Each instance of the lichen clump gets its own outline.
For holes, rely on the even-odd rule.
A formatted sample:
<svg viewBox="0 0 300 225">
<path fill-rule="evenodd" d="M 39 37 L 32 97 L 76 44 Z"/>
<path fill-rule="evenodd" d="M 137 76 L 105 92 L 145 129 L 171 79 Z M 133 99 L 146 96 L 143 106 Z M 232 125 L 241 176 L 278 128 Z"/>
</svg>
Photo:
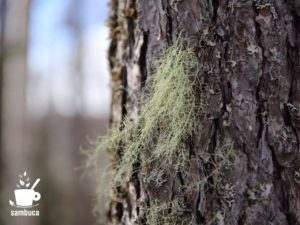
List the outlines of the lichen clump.
<svg viewBox="0 0 300 225">
<path fill-rule="evenodd" d="M 194 220 L 194 218 L 189 218 L 186 213 L 184 209 L 180 206 L 180 203 L 177 198 L 168 202 L 163 202 L 163 203 L 156 200 L 152 202 L 150 207 L 145 210 L 145 214 L 147 222 L 147 224 L 156 225 L 161 225 L 159 224 L 168 225 L 174 225 L 193 224 Z"/>
<path fill-rule="evenodd" d="M 186 162 L 187 157 L 186 142 L 193 132 L 196 118 L 195 114 L 197 107 L 194 89 L 196 80 L 197 66 L 197 59 L 192 49 L 187 47 L 179 40 L 164 53 L 160 61 L 160 65 L 156 71 L 147 81 L 140 103 L 140 110 L 138 118 L 134 121 L 128 117 L 125 117 L 122 123 L 112 128 L 107 136 L 101 140 L 98 150 L 107 150 L 113 155 L 116 160 L 113 164 L 114 176 L 114 184 L 119 185 L 124 182 L 133 171 L 133 165 L 138 162 L 140 166 L 146 166 L 159 159 L 159 168 L 155 172 L 157 176 L 162 176 L 165 170 L 171 167 L 178 171 L 182 169 Z M 159 180 L 159 178 L 154 179 Z"/>
</svg>

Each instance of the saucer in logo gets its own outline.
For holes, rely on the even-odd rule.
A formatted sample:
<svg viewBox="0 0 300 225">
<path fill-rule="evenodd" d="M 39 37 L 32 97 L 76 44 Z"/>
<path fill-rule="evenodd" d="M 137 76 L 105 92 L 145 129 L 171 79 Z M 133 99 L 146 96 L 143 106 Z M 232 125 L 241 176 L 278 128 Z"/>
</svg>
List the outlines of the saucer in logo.
<svg viewBox="0 0 300 225">
<path fill-rule="evenodd" d="M 19 175 L 20 179 L 18 184 L 16 185 L 17 187 L 18 188 L 14 190 L 15 200 L 16 203 L 12 202 L 14 201 L 9 200 L 10 205 L 19 208 L 31 208 L 38 205 L 39 204 L 35 204 L 35 202 L 39 201 L 41 197 L 40 193 L 35 191 L 34 189 L 40 181 L 40 178 L 36 179 L 32 186 L 31 185 L 30 179 L 27 175 L 27 174 L 26 170 L 22 175 Z"/>
</svg>

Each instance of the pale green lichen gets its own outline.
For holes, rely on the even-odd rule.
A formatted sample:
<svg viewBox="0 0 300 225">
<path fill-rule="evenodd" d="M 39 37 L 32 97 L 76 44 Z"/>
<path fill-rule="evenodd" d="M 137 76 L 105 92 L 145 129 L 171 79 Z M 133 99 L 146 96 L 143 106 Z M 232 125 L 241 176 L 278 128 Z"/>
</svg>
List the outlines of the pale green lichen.
<svg viewBox="0 0 300 225">
<path fill-rule="evenodd" d="M 166 202 L 160 202 L 157 200 L 151 203 L 150 207 L 146 209 L 145 214 L 145 218 L 147 222 L 147 224 L 156 225 L 176 225 L 193 224 L 195 218 L 193 217 L 188 216 L 188 210 L 182 208 L 178 199 L 176 199 Z"/>
<path fill-rule="evenodd" d="M 208 225 L 225 225 L 225 221 L 224 212 L 223 212 L 219 210 L 220 211 L 217 211 L 212 220 L 208 222 Z"/>
<path fill-rule="evenodd" d="M 183 171 L 187 163 L 188 153 L 186 142 L 193 134 L 195 127 L 197 117 L 202 110 L 203 105 L 201 94 L 195 94 L 195 87 L 199 87 L 198 72 L 198 60 L 191 48 L 187 47 L 182 40 L 178 40 L 163 54 L 160 60 L 160 65 L 155 72 L 148 79 L 140 101 L 140 111 L 137 118 L 130 120 L 130 111 L 121 123 L 113 125 L 106 136 L 100 139 L 97 149 L 88 154 L 88 166 L 94 167 L 98 173 L 104 173 L 98 167 L 98 159 L 100 154 L 105 151 L 108 151 L 111 157 L 110 176 L 113 180 L 109 185 L 109 189 L 116 192 L 116 188 L 110 188 L 119 186 L 128 181 L 136 168 L 140 170 L 144 182 L 149 183 L 153 183 L 157 186 L 161 186 L 165 181 L 165 173 L 171 169 L 175 172 Z M 146 216 L 147 224 L 181 224 L 174 221 L 178 214 L 178 210 L 174 201 L 167 203 L 153 202 L 150 208 L 146 208 Z M 103 188 L 103 183 L 107 184 L 101 180 L 99 187 Z M 118 198 L 117 193 L 112 196 Z M 96 204 L 95 208 L 97 212 L 98 207 Z M 113 199 L 118 202 L 121 199 Z M 101 200 L 99 193 L 98 198 Z M 151 169 L 154 165 L 155 169 Z"/>
<path fill-rule="evenodd" d="M 180 39 L 173 46 L 166 50 L 160 61 L 160 65 L 156 71 L 148 80 L 140 104 L 140 114 L 135 122 L 126 117 L 121 124 L 112 128 L 109 133 L 100 143 L 97 150 L 90 159 L 95 159 L 98 151 L 107 150 L 116 158 L 112 166 L 115 173 L 113 177 L 115 185 L 119 185 L 124 182 L 133 171 L 133 165 L 141 159 L 142 166 L 146 166 L 154 161 L 159 160 L 161 167 L 157 168 L 155 174 L 150 174 L 150 179 L 154 179 L 159 180 L 160 178 L 154 176 L 162 176 L 164 170 L 171 166 L 177 171 L 181 170 L 185 165 L 187 157 L 185 142 L 189 136 L 193 133 L 196 117 L 196 109 L 201 104 L 196 104 L 196 100 L 193 86 L 197 81 L 195 77 L 197 72 L 197 59 L 191 48 L 186 47 Z"/>
</svg>

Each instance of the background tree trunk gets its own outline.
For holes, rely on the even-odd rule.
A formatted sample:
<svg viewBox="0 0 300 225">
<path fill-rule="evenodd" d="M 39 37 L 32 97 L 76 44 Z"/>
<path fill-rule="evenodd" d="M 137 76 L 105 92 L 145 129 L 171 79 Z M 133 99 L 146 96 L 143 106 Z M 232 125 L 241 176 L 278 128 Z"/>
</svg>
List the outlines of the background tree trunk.
<svg viewBox="0 0 300 225">
<path fill-rule="evenodd" d="M 205 78 L 205 85 L 199 89 L 206 93 L 208 103 L 198 129 L 190 142 L 190 160 L 187 169 L 189 176 L 169 175 L 166 182 L 160 187 L 145 185 L 139 172 L 134 173 L 126 185 L 115 189 L 108 214 L 111 224 L 133 224 L 138 220 L 142 224 L 149 224 L 143 218 L 143 212 L 156 201 L 169 201 L 178 195 L 182 195 L 183 191 L 180 187 L 184 184 L 189 189 L 184 191 L 183 199 L 178 211 L 178 218 L 185 216 L 194 224 L 201 224 L 294 225 L 300 224 L 300 162 L 299 154 L 300 108 L 299 33 L 300 1 L 258 0 L 249 1 L 221 0 L 138 0 L 112 0 L 110 24 L 111 30 L 111 45 L 109 51 L 110 66 L 113 83 L 113 97 L 111 122 L 119 123 L 130 110 L 130 117 L 135 118 L 138 114 L 138 101 L 145 81 L 158 66 L 157 60 L 165 49 L 175 41 L 181 32 L 193 47 Z M 201 183 L 206 171 L 211 170 L 212 164 L 204 159 L 203 153 L 214 154 L 221 146 L 225 139 L 230 139 L 234 144 L 235 158 L 232 168 L 220 175 L 222 185 L 216 190 L 207 187 Z M 213 179 L 207 179 L 208 183 L 214 184 Z M 196 179 L 200 185 L 193 185 Z"/>
<path fill-rule="evenodd" d="M 3 85 L 2 87 L 3 74 L 4 54 L 4 28 L 5 24 L 6 6 L 6 0 L 0 0 L 0 127 L 2 127 L 2 93 Z M 2 141 L 2 130 L 0 129 L 0 177 L 2 177 L 3 165 L 3 160 Z M 4 204 L 1 199 L 1 196 L 0 199 L 0 211 L 3 211 L 4 209 Z M 1 178 L 0 181 L 0 189 L 2 192 L 3 188 L 3 183 L 4 183 Z M 0 213 L 0 224 L 3 224 L 4 222 L 2 218 L 2 216 Z"/>
<path fill-rule="evenodd" d="M 5 1 L 5 10 L 3 28 L 3 42 L 4 52 L 2 77 L 1 90 L 1 149 L 3 161 L 1 175 L 3 186 L 1 196 L 1 200 L 6 207 L 2 210 L 4 223 L 7 224 L 21 223 L 26 224 L 35 224 L 34 220 L 29 218 L 23 222 L 21 218 L 15 218 L 8 216 L 7 197 L 15 185 L 16 174 L 26 170 L 30 170 L 30 158 L 28 149 L 25 146 L 24 140 L 26 91 L 25 89 L 27 73 L 27 51 L 29 11 L 30 7 L 30 0 L 21 1 L 15 0 Z"/>
</svg>

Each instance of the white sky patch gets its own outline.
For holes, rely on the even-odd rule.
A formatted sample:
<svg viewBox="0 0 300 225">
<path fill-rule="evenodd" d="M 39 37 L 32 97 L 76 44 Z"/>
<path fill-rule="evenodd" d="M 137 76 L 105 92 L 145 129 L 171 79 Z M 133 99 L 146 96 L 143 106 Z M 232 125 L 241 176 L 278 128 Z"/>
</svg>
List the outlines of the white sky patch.
<svg viewBox="0 0 300 225">
<path fill-rule="evenodd" d="M 27 101 L 27 105 L 29 112 L 37 116 L 44 116 L 50 109 L 64 115 L 72 115 L 75 113 L 83 113 L 86 115 L 96 117 L 107 116 L 109 112 L 111 99 L 110 82 L 107 57 L 107 52 L 109 44 L 108 35 L 109 32 L 103 21 L 106 17 L 108 12 L 106 7 L 95 8 L 95 1 L 85 1 L 83 5 L 92 16 L 85 18 L 82 34 L 82 76 L 81 81 L 77 81 L 78 76 L 74 62 L 77 48 L 76 38 L 64 21 L 67 10 L 67 4 L 61 4 L 60 0 L 47 1 L 45 0 L 38 0 L 36 6 L 32 11 L 28 61 L 29 71 Z M 106 4 L 107 1 L 98 0 L 98 5 Z"/>
<path fill-rule="evenodd" d="M 84 37 L 84 46 L 85 52 L 83 65 L 83 69 L 85 76 L 84 97 L 85 109 L 88 114 L 92 116 L 100 115 L 104 116 L 108 114 L 110 110 L 111 97 L 110 84 L 109 70 L 108 66 L 107 53 L 109 44 L 108 35 L 108 28 L 105 26 L 101 26 L 97 27 L 93 27 L 92 29 L 87 30 L 86 34 Z"/>
<path fill-rule="evenodd" d="M 73 115 L 76 111 L 76 99 L 78 94 L 74 88 L 74 77 L 72 72 L 71 51 L 60 49 L 59 54 L 56 46 L 54 45 L 51 50 L 50 47 L 48 53 L 53 51 L 53 56 L 50 61 L 46 60 L 44 61 L 40 58 L 36 60 L 33 59 L 31 64 L 32 80 L 30 78 L 28 98 L 28 107 L 31 113 L 38 115 L 43 115 L 51 108 L 63 115 Z M 84 31 L 83 38 L 83 84 L 82 109 L 84 114 L 95 117 L 107 116 L 110 110 L 111 97 L 109 72 L 108 67 L 107 52 L 109 44 L 108 35 L 108 28 L 105 26 L 94 26 Z"/>
</svg>

